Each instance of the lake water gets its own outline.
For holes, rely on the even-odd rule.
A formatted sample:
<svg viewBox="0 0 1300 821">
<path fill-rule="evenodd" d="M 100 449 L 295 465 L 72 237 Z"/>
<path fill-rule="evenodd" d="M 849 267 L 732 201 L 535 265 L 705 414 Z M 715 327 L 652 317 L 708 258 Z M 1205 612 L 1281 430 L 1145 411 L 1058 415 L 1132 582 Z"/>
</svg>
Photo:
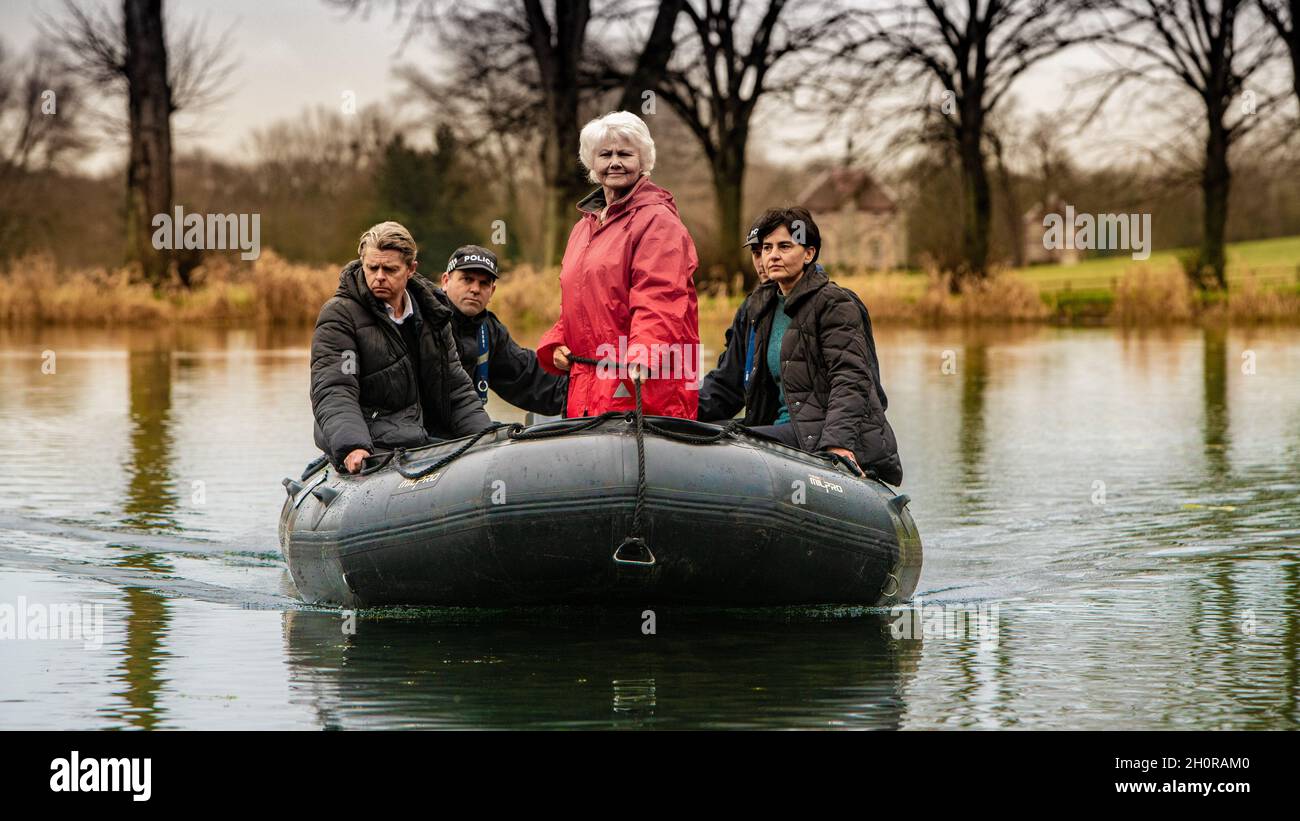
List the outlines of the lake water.
<svg viewBox="0 0 1300 821">
<path fill-rule="evenodd" d="M 1138 332 L 1040 327 L 930 330 L 883 327 L 876 334 L 913 512 L 925 542 L 925 565 L 913 611 L 821 610 L 657 612 L 657 634 L 642 635 L 640 609 L 362 612 L 351 635 L 339 613 L 300 605 L 275 542 L 283 476 L 297 476 L 314 453 L 307 388 L 309 330 L 0 330 L 0 433 L 8 477 L 0 491 L 0 619 L 78 605 L 102 617 L 100 637 L 0 638 L 0 728 L 393 728 L 424 727 L 1276 728 L 1300 727 L 1300 329 L 1180 329 Z M 499 420 L 521 418 L 494 399 L 488 410 Z"/>
</svg>

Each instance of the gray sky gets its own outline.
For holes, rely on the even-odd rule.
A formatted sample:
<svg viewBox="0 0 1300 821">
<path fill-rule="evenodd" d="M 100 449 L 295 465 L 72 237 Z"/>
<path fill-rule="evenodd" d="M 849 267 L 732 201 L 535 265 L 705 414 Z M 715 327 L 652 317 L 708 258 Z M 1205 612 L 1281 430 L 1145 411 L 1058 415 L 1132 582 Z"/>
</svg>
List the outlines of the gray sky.
<svg viewBox="0 0 1300 821">
<path fill-rule="evenodd" d="M 213 38 L 228 29 L 238 65 L 227 87 L 230 93 L 177 138 L 181 150 L 199 145 L 217 152 L 238 152 L 252 131 L 316 105 L 339 108 L 344 91 L 355 91 L 357 108 L 389 96 L 390 67 L 406 59 L 428 67 L 434 59 L 431 49 L 423 43 L 411 44 L 408 54 L 398 53 L 404 28 L 393 24 L 389 14 L 372 14 L 368 20 L 357 16 L 348 17 L 316 0 L 166 0 L 168 26 L 203 18 Z M 25 51 L 40 34 L 35 21 L 40 13 L 62 13 L 60 0 L 3 0 L 0 4 L 0 37 L 11 50 Z M 97 166 L 110 159 L 101 155 L 94 160 Z"/>
</svg>

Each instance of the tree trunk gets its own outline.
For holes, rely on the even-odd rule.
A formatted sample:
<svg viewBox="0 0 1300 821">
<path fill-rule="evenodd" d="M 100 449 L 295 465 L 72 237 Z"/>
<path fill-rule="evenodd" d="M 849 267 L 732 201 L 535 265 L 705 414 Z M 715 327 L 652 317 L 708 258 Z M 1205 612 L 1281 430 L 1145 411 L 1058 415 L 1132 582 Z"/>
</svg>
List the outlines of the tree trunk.
<svg viewBox="0 0 1300 821">
<path fill-rule="evenodd" d="M 995 154 L 999 182 L 1004 209 L 1004 218 L 1007 223 L 1008 235 L 1010 239 L 1012 264 L 1017 268 L 1025 266 L 1025 239 L 1022 220 L 1023 211 L 1016 193 L 1015 180 L 1005 162 L 1004 147 L 1000 139 L 995 135 L 991 135 Z"/>
<path fill-rule="evenodd" d="M 574 206 L 596 186 L 587 181 L 578 156 L 578 129 L 575 97 L 572 117 L 553 120 L 555 135 L 547 140 L 546 183 L 547 211 L 544 226 L 544 267 L 560 265 L 570 230 L 578 215 Z"/>
<path fill-rule="evenodd" d="M 170 118 L 172 102 L 167 76 L 167 56 L 164 37 L 161 0 L 124 0 L 124 20 L 126 40 L 125 69 L 128 88 L 128 117 L 130 137 L 128 173 L 127 237 L 131 258 L 141 263 L 146 279 L 157 289 L 165 282 L 170 254 L 153 247 L 151 222 L 156 214 L 172 214 L 172 168 Z"/>
<path fill-rule="evenodd" d="M 719 235 L 718 250 L 718 263 L 722 266 L 724 283 L 729 283 L 737 272 L 742 273 L 745 291 L 751 290 L 757 283 L 757 274 L 751 262 L 742 255 L 741 243 L 744 239 L 742 224 L 743 180 L 745 168 L 743 139 L 739 148 L 726 144 L 711 164 Z"/>
<path fill-rule="evenodd" d="M 982 279 L 986 276 L 989 247 L 989 233 L 991 226 L 991 202 L 990 185 L 981 145 L 982 128 L 971 126 L 963 129 L 959 142 L 963 196 L 963 245 L 964 269 L 952 279 L 953 290 L 958 290 L 963 279 Z"/>
<path fill-rule="evenodd" d="M 1220 117 L 1211 112 L 1206 150 L 1205 165 L 1202 176 L 1202 188 L 1204 201 L 1202 241 L 1196 275 L 1196 287 L 1204 289 L 1208 284 L 1223 290 L 1227 287 L 1226 276 L 1225 238 L 1230 184 L 1230 171 L 1228 160 L 1229 139 Z M 1212 282 L 1205 282 L 1207 273 L 1212 277 Z"/>
<path fill-rule="evenodd" d="M 512 152 L 505 142 L 503 135 L 499 133 L 495 135 L 494 143 L 497 151 L 496 162 L 500 163 L 504 175 L 506 239 L 502 255 L 503 259 L 515 262 L 519 261 L 521 254 L 521 246 L 518 227 L 520 220 L 518 173 L 514 170 L 517 166 L 512 160 Z"/>
<path fill-rule="evenodd" d="M 574 221 L 573 205 L 592 188 L 586 181 L 579 158 L 579 88 L 578 65 L 590 16 L 589 0 L 558 0 L 555 4 L 554 43 L 539 3 L 529 3 L 535 55 L 545 87 L 549 129 L 544 150 L 546 210 L 543 234 L 543 264 L 548 267 L 560 264 L 570 228 Z"/>
<path fill-rule="evenodd" d="M 673 54 L 673 33 L 677 18 L 686 0 L 661 0 L 650 34 L 633 71 L 624 87 L 617 109 L 633 112 L 644 118 L 649 114 L 644 109 L 645 100 L 644 93 L 655 89 Z"/>
<path fill-rule="evenodd" d="M 1292 35 L 1295 42 L 1289 43 L 1290 55 L 1293 75 L 1293 86 L 1297 101 L 1300 101 L 1300 35 Z M 1293 25 L 1300 28 L 1300 19 L 1296 19 Z"/>
</svg>

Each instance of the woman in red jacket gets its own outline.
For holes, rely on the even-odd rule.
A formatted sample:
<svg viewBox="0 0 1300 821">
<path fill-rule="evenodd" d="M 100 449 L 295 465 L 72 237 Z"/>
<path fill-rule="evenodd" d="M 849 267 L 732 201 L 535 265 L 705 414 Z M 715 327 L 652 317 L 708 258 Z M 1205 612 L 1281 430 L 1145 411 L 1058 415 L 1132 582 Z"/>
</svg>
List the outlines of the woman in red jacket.
<svg viewBox="0 0 1300 821">
<path fill-rule="evenodd" d="M 644 121 L 629 112 L 613 112 L 588 123 L 580 134 L 580 159 L 589 170 L 589 179 L 602 187 L 577 204 L 583 215 L 570 233 L 561 268 L 561 317 L 540 341 L 536 352 L 543 368 L 553 373 L 570 373 L 566 416 L 590 416 L 613 410 L 629 410 L 635 407 L 633 379 L 640 379 L 645 413 L 695 419 L 698 401 L 699 347 L 697 296 L 692 278 L 698 262 L 694 243 L 680 219 L 672 195 L 647 179 L 655 163 L 655 147 Z M 570 355 L 601 361 L 600 366 L 573 360 Z"/>
</svg>

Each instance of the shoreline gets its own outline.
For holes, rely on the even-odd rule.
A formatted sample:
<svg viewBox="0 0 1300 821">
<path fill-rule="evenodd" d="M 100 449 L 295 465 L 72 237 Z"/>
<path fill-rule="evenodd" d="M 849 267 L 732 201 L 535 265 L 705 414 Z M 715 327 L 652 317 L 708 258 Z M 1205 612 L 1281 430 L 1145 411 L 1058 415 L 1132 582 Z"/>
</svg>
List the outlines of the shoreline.
<svg viewBox="0 0 1300 821">
<path fill-rule="evenodd" d="M 1228 292 L 1194 292 L 1180 268 L 1166 264 L 1131 266 L 1106 260 L 1092 260 L 1075 267 L 1075 279 L 1064 278 L 1065 288 L 1046 287 L 1061 282 L 1059 266 L 998 271 L 953 295 L 944 276 L 935 271 L 868 273 L 830 269 L 832 281 L 857 293 L 868 307 L 873 323 L 924 327 L 1023 324 L 1077 327 L 1192 325 L 1300 325 L 1300 264 L 1266 266 L 1282 274 L 1261 278 L 1255 269 L 1239 264 L 1230 271 Z M 322 305 L 336 292 L 338 268 L 288 262 L 269 250 L 249 265 L 218 258 L 200 268 L 192 291 L 175 286 L 156 292 L 129 268 L 61 273 L 49 257 L 28 257 L 0 276 L 0 326 L 9 329 L 68 326 L 134 328 L 165 325 L 199 325 L 209 327 L 312 327 Z M 490 309 L 510 327 L 526 331 L 550 326 L 561 311 L 557 271 L 520 266 L 504 272 Z M 745 297 L 700 291 L 698 299 L 701 322 L 727 325 Z"/>
</svg>

